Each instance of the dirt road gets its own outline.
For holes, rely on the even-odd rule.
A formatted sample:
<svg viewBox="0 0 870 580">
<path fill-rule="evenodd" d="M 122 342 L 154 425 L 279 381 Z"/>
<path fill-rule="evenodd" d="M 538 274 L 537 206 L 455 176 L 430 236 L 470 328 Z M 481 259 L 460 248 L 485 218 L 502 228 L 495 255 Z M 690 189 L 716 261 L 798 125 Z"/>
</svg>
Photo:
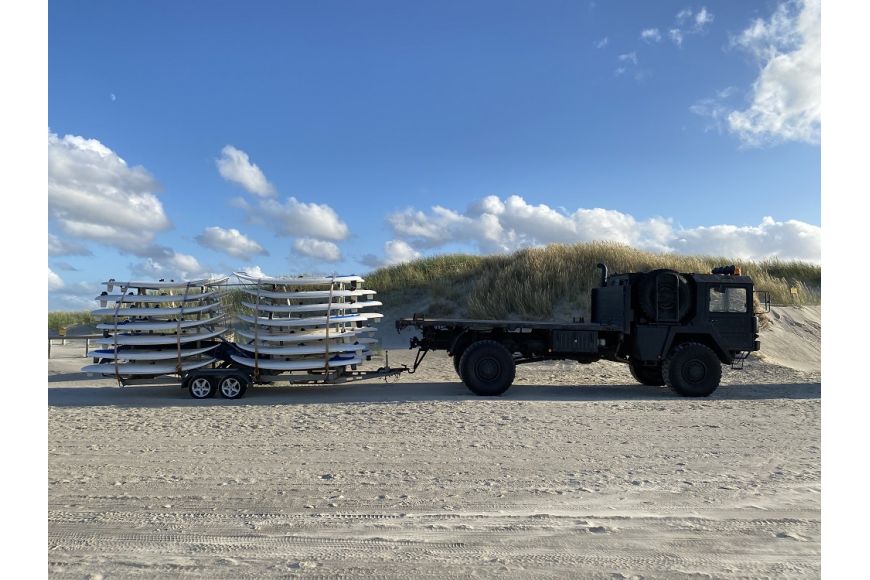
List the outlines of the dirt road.
<svg viewBox="0 0 870 580">
<path fill-rule="evenodd" d="M 314 388 L 271 387 L 255 389 L 240 401 L 194 401 L 175 387 L 112 388 L 111 381 L 86 379 L 76 371 L 83 359 L 52 359 L 49 370 L 49 569 L 55 578 L 196 576 L 210 578 L 278 576 L 381 577 L 670 577 L 818 576 L 820 569 L 820 372 L 801 371 L 753 360 L 743 372 L 727 371 L 722 386 L 709 400 L 680 399 L 665 389 L 635 385 L 621 364 L 544 363 L 520 367 L 517 383 L 503 398 L 476 399 L 455 378 L 449 358 L 431 355 L 419 374 L 397 381 Z M 408 362 L 407 353 L 392 352 L 391 362 Z"/>
</svg>

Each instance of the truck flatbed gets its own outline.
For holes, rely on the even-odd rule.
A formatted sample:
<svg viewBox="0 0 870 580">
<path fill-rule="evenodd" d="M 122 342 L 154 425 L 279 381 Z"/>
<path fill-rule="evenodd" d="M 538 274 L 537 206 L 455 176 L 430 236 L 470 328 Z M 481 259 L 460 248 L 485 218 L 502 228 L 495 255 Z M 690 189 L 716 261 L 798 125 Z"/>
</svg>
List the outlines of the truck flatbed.
<svg viewBox="0 0 870 580">
<path fill-rule="evenodd" d="M 411 318 L 404 318 L 396 321 L 396 327 L 400 331 L 408 327 L 414 327 L 421 328 L 426 327 L 465 328 L 471 330 L 489 330 L 498 328 L 510 331 L 521 331 L 525 329 L 557 330 L 592 331 L 619 331 L 620 327 L 606 324 L 579 322 L 540 321 L 484 319 L 427 318 L 419 314 Z"/>
</svg>

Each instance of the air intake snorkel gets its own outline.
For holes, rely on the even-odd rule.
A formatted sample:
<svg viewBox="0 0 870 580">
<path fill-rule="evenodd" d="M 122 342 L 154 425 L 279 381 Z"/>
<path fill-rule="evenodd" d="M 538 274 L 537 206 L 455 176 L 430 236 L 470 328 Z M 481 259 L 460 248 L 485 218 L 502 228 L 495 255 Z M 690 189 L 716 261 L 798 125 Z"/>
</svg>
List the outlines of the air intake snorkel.
<svg viewBox="0 0 870 580">
<path fill-rule="evenodd" d="M 607 282 L 608 274 L 608 270 L 606 265 L 602 263 L 598 263 L 596 266 L 597 269 L 600 269 L 601 273 L 600 280 L 600 286 L 605 287 Z"/>
</svg>

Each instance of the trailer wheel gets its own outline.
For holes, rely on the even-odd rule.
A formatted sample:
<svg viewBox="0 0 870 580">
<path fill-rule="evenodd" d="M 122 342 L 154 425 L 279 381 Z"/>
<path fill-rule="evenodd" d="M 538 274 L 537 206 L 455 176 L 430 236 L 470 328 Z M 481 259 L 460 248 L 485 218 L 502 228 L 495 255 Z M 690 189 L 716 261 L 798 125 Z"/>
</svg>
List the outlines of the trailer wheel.
<svg viewBox="0 0 870 580">
<path fill-rule="evenodd" d="M 650 386 L 663 386 L 665 382 L 662 371 L 662 365 L 649 366 L 645 366 L 637 362 L 631 362 L 629 366 L 632 377 L 639 383 Z"/>
<path fill-rule="evenodd" d="M 510 351 L 498 342 L 490 340 L 484 340 L 473 343 L 465 349 L 459 363 L 460 375 L 468 388 L 478 396 L 498 396 L 505 392 L 511 385 L 515 377 L 516 366 Z"/>
<path fill-rule="evenodd" d="M 218 388 L 222 396 L 227 399 L 237 399 L 242 397 L 245 393 L 248 385 L 246 380 L 244 377 L 237 375 L 229 375 L 221 379 Z"/>
<path fill-rule="evenodd" d="M 206 399 L 214 396 L 216 392 L 216 388 L 213 381 L 209 377 L 201 376 L 196 376 L 189 379 L 187 384 L 189 392 L 192 398 L 197 399 Z"/>
<path fill-rule="evenodd" d="M 719 385 L 721 378 L 721 364 L 716 354 L 707 346 L 697 343 L 685 343 L 678 346 L 664 362 L 662 374 L 667 385 L 678 394 L 689 397 L 701 397 L 708 396 L 714 392 Z"/>
</svg>

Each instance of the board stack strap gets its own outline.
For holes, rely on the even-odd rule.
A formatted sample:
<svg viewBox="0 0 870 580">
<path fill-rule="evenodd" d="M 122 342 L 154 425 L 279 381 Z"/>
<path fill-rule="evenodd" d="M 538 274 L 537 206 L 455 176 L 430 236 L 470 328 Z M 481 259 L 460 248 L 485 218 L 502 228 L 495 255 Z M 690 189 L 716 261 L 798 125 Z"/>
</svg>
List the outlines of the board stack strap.
<svg viewBox="0 0 870 580">
<path fill-rule="evenodd" d="M 233 354 L 232 359 L 238 364 L 255 369 L 255 373 L 279 371 L 334 370 L 358 365 L 371 356 L 370 346 L 378 341 L 369 335 L 376 330 L 371 326 L 384 315 L 371 311 L 383 303 L 371 299 L 377 292 L 361 288 L 364 280 L 357 276 L 307 277 L 255 277 L 245 273 L 235 273 L 241 281 L 243 313 L 239 315 L 240 328 L 235 330 L 235 343 L 245 354 Z"/>
<path fill-rule="evenodd" d="M 112 279 L 102 284 L 107 288 L 96 298 L 101 307 L 92 312 L 102 320 L 96 327 L 103 332 L 103 338 L 93 339 L 101 347 L 88 353 L 96 362 L 82 368 L 82 372 L 97 373 L 122 378 L 156 376 L 181 373 L 212 364 L 217 360 L 208 353 L 217 348 L 220 339 L 227 331 L 221 300 L 224 285 L 228 277 L 185 281 L 119 282 Z"/>
</svg>

